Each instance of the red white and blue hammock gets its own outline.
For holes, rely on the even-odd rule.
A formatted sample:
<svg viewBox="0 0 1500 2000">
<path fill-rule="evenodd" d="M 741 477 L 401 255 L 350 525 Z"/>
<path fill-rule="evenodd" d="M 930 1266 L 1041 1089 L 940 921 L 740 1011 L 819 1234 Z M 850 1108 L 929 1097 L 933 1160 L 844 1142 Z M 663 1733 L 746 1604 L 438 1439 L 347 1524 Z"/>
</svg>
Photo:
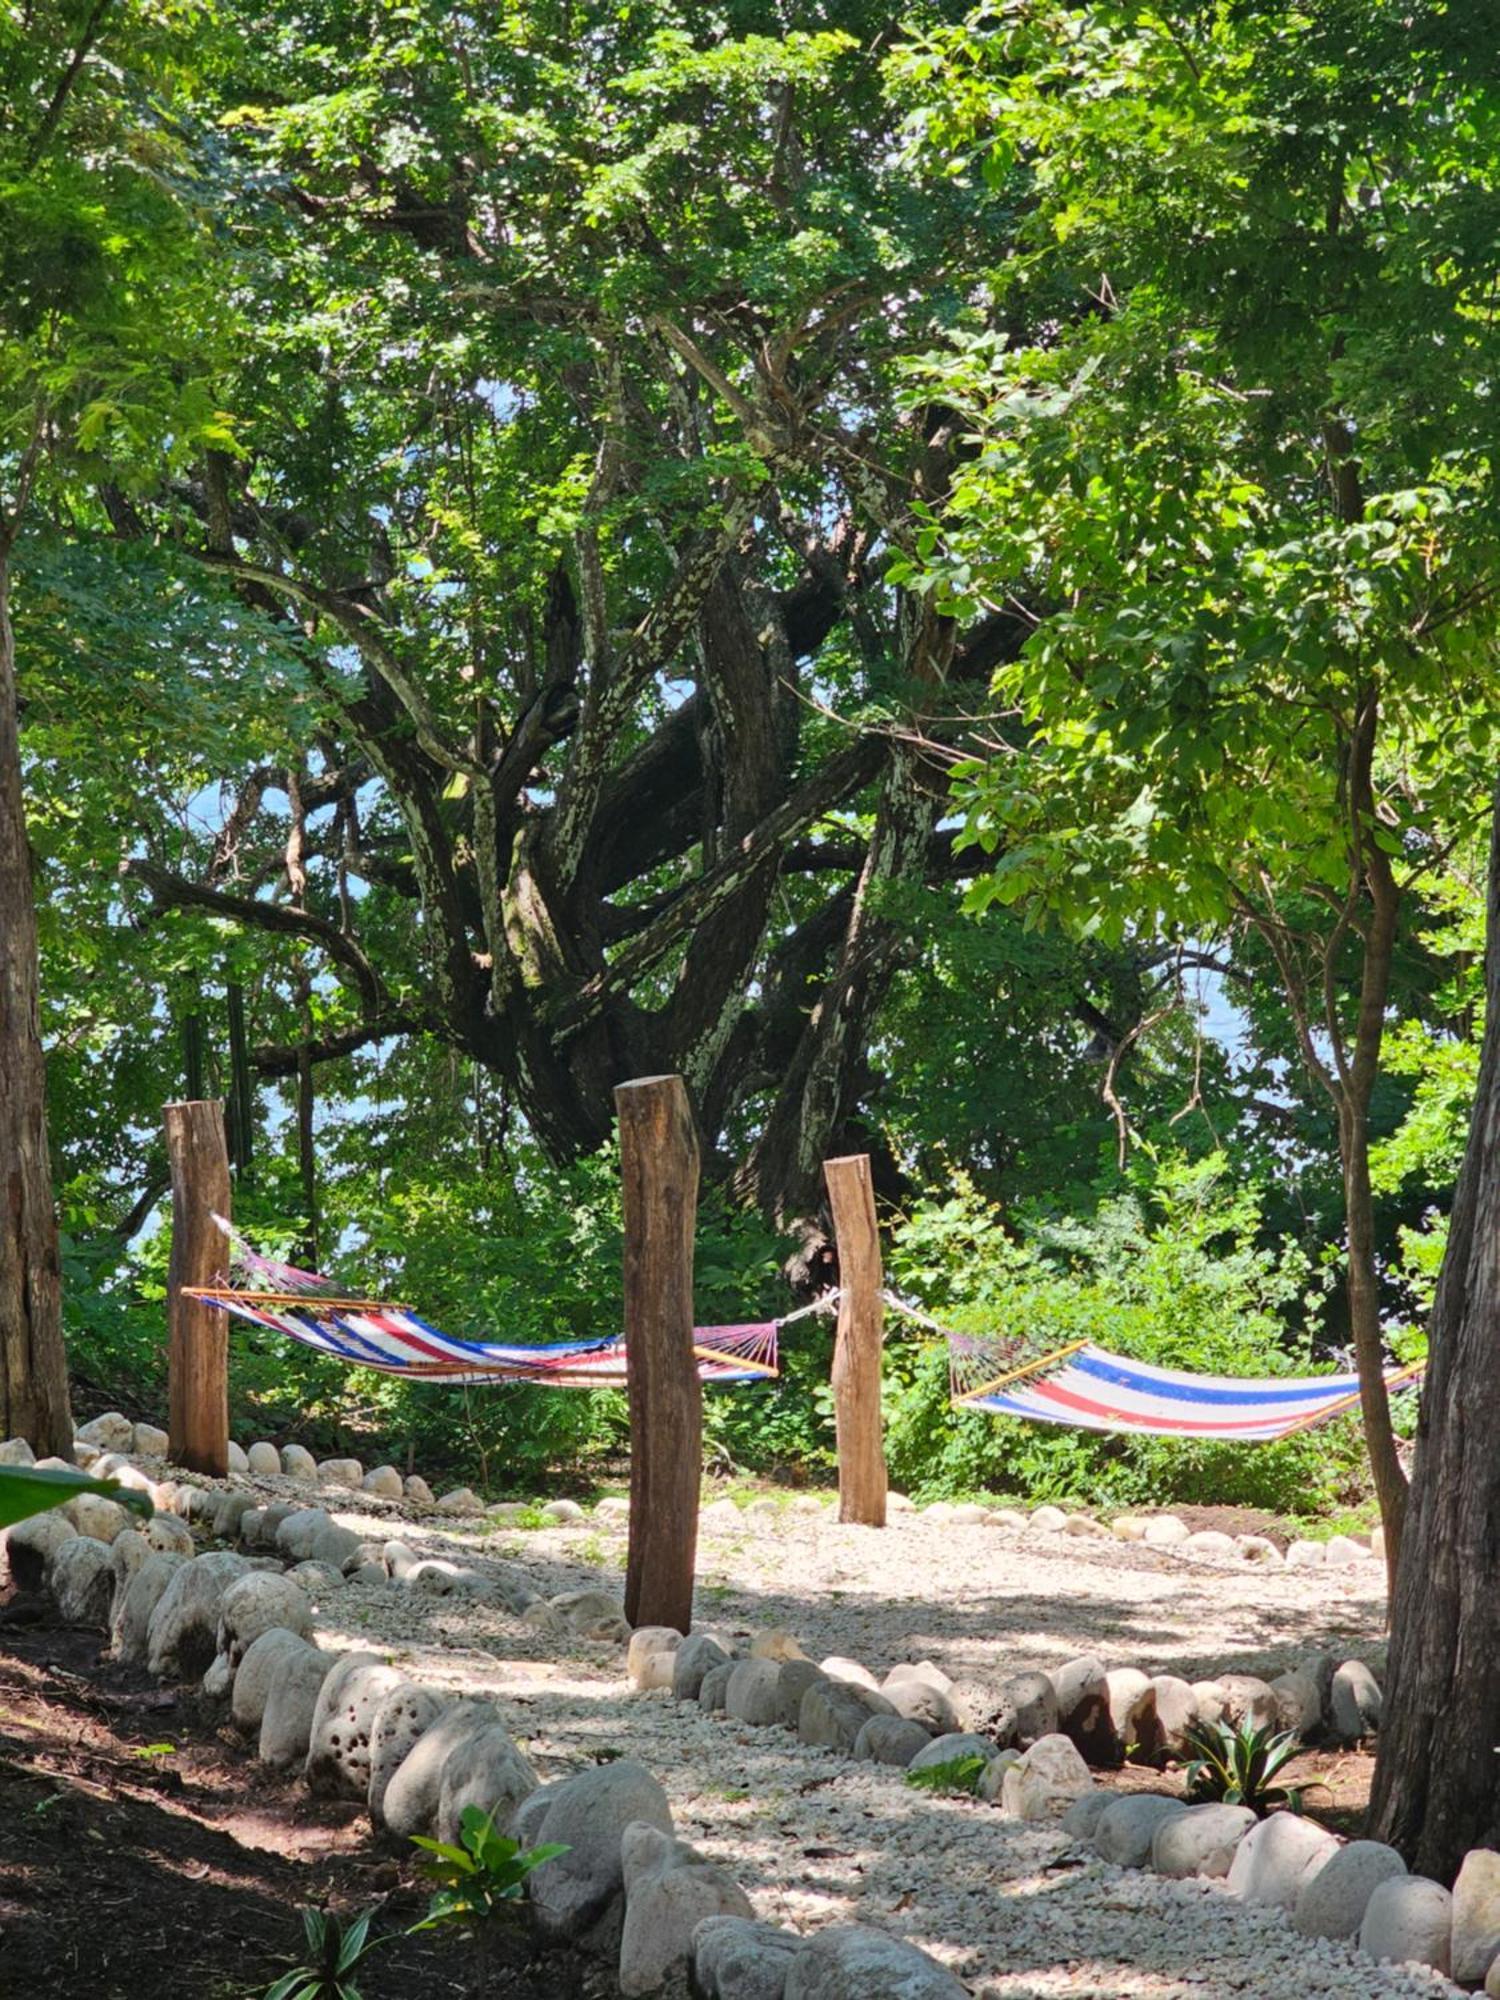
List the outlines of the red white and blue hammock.
<svg viewBox="0 0 1500 2000">
<path fill-rule="evenodd" d="M 994 1343 L 948 1333 L 953 1405 L 1009 1416 L 1100 1431 L 1228 1441 L 1262 1441 L 1284 1437 L 1358 1408 L 1359 1388 L 1356 1374 L 1246 1379 L 1182 1372 L 1113 1354 L 1083 1341 L 996 1374 L 1004 1350 Z M 1422 1371 L 1420 1364 L 1388 1373 L 1387 1388 L 1408 1382 Z"/>
<path fill-rule="evenodd" d="M 263 1257 L 218 1217 L 232 1244 L 237 1272 L 260 1281 L 258 1287 L 239 1284 L 184 1288 L 184 1292 L 250 1323 L 272 1330 L 346 1363 L 397 1376 L 441 1382 L 530 1382 L 556 1387 L 624 1387 L 627 1382 L 627 1357 L 623 1335 L 532 1345 L 472 1341 L 445 1334 L 402 1305 L 341 1295 L 335 1280 Z M 693 1340 L 700 1379 L 708 1385 L 763 1380 L 778 1375 L 778 1321 L 694 1329 Z"/>
</svg>

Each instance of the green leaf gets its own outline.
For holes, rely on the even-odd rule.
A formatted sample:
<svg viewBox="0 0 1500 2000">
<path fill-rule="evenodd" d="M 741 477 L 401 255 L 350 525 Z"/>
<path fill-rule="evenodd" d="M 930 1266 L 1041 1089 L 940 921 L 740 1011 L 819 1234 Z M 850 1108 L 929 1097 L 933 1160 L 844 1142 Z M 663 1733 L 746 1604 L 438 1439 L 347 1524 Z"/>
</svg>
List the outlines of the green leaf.
<svg viewBox="0 0 1500 2000">
<path fill-rule="evenodd" d="M 82 1493 L 98 1494 L 113 1500 L 146 1520 L 155 1512 L 149 1494 L 108 1480 L 96 1479 L 73 1469 L 0 1465 L 0 1528 L 8 1527 L 32 1516 L 61 1507 Z"/>
</svg>

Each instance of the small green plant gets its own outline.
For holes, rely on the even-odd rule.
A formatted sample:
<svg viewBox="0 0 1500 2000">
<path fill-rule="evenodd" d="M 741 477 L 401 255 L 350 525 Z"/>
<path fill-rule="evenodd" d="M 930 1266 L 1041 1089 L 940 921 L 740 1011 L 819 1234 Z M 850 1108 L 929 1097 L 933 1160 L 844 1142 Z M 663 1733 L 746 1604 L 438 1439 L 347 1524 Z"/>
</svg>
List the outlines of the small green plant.
<svg viewBox="0 0 1500 2000">
<path fill-rule="evenodd" d="M 275 1981 L 266 1991 L 262 2000 L 361 2000 L 360 1990 L 349 1975 L 382 1940 L 368 1936 L 373 1914 L 367 1910 L 348 1925 L 334 1913 L 308 1907 L 301 1910 L 307 1955 L 304 1961 Z"/>
<path fill-rule="evenodd" d="M 491 1953 L 498 1934 L 513 1925 L 526 1878 L 537 1868 L 568 1850 L 554 1843 L 525 1851 L 515 1839 L 497 1832 L 493 1815 L 471 1805 L 462 1812 L 457 1845 L 415 1835 L 413 1843 L 427 1854 L 422 1870 L 436 1886 L 426 1917 L 411 1928 L 416 1931 L 453 1926 L 471 1936 L 477 1951 L 479 2000 L 487 1995 Z"/>
<path fill-rule="evenodd" d="M 1278 1805 L 1301 1811 L 1302 1788 L 1279 1786 L 1271 1782 L 1302 1748 L 1295 1732 L 1218 1722 L 1196 1724 L 1186 1733 L 1189 1746 L 1196 1753 L 1186 1770 L 1186 1796 L 1190 1802 L 1215 1802 L 1244 1805 L 1262 1816 Z"/>
<path fill-rule="evenodd" d="M 177 1746 L 169 1742 L 161 1742 L 133 1748 L 132 1753 L 135 1757 L 150 1764 L 154 1768 L 159 1768 L 168 1759 L 177 1754 Z"/>
<path fill-rule="evenodd" d="M 978 1753 L 969 1753 L 942 1762 L 906 1772 L 904 1782 L 915 1788 L 942 1794 L 973 1796 L 989 1760 Z"/>
</svg>

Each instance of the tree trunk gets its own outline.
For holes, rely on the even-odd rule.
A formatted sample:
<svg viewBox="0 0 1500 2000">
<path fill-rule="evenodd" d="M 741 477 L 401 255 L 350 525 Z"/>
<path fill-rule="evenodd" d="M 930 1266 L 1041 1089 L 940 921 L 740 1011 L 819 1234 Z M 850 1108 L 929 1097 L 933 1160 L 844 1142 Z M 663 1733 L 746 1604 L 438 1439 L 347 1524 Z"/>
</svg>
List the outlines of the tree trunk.
<svg viewBox="0 0 1500 2000">
<path fill-rule="evenodd" d="M 228 1475 L 228 1337 L 225 1314 L 199 1300 L 183 1296 L 183 1287 L 211 1285 L 222 1269 L 226 1242 L 213 1217 L 230 1213 L 230 1181 L 223 1106 L 216 1101 L 172 1103 L 165 1107 L 166 1142 L 171 1172 L 172 1236 L 168 1276 L 169 1378 L 169 1436 L 172 1462 L 215 1478 Z"/>
<path fill-rule="evenodd" d="M 1500 1596 L 1494 1585 L 1500 1558 L 1500 1189 L 1500 794 L 1497 789 L 1488 886 L 1487 1015 L 1476 1100 L 1431 1322 L 1431 1348 L 1393 1608 L 1393 1634 L 1370 1818 L 1372 1834 L 1398 1847 L 1414 1869 L 1447 1883 L 1469 1848 L 1500 1845 L 1500 1800 L 1494 1748 L 1500 1741 Z"/>
<path fill-rule="evenodd" d="M 1364 1435 L 1381 1514 L 1390 1589 L 1394 1592 L 1408 1501 L 1407 1481 L 1397 1454 L 1386 1384 L 1380 1315 L 1373 1193 L 1369 1173 L 1367 1106 L 1344 1103 L 1340 1117 L 1347 1246 L 1346 1294 L 1358 1375 Z"/>
<path fill-rule="evenodd" d="M 25 825 L 8 547 L 0 546 L 0 1180 L 4 1198 L 0 1205 L 0 1437 L 23 1436 L 40 1456 L 72 1457 L 72 1429 L 61 1315 L 60 1253 L 47 1139 L 44 1060 L 40 1041 L 37 938 L 31 860 Z"/>
<path fill-rule="evenodd" d="M 632 1626 L 664 1625 L 686 1633 L 691 1625 L 701 1471 L 701 1392 L 693 1341 L 693 1257 L 698 1185 L 698 1142 L 686 1090 L 680 1076 L 641 1078 L 617 1088 L 624 1223 L 624 1308 L 631 1429 L 631 1500 L 624 1615 Z"/>
<path fill-rule="evenodd" d="M 883 1446 L 881 1352 L 883 1335 L 882 1268 L 869 1155 L 855 1155 L 826 1162 L 825 1173 L 838 1253 L 840 1296 L 832 1373 L 836 1421 L 840 1522 L 883 1527 L 886 1521 L 887 1475 Z"/>
</svg>

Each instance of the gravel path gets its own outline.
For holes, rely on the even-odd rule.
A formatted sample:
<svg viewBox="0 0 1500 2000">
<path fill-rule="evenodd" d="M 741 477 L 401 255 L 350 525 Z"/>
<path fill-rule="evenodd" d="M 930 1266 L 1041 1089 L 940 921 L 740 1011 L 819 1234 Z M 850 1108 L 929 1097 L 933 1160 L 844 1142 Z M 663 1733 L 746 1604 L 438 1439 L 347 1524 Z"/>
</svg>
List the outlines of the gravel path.
<svg viewBox="0 0 1500 2000">
<path fill-rule="evenodd" d="M 494 1693 L 544 1777 L 561 1776 L 607 1748 L 639 1757 L 666 1785 L 681 1833 L 734 1870 L 763 1918 L 804 1930 L 854 1917 L 901 1933 L 952 1967 L 982 2000 L 1253 1995 L 1260 2000 L 1405 2000 L 1460 1991 L 1438 1975 L 1375 1965 L 1344 1947 L 1302 1939 L 1278 1914 L 1240 1904 L 1216 1884 L 1170 1882 L 1080 1855 L 1059 1832 L 905 1788 L 898 1773 L 803 1747 L 781 1729 L 753 1730 L 627 1685 L 619 1648 L 541 1637 L 494 1605 L 355 1584 L 324 1594 L 316 1613 L 325 1643 L 378 1649 L 426 1681 Z M 725 1533 L 705 1529 L 699 1552 L 699 1617 L 710 1628 L 740 1635 L 771 1624 L 790 1628 L 814 1659 L 838 1652 L 881 1672 L 899 1660 L 931 1658 L 958 1682 L 1054 1665 L 1087 1650 L 1112 1666 L 1137 1665 L 1203 1679 L 1221 1671 L 1277 1672 L 1297 1654 L 1327 1645 L 1374 1656 L 1384 1632 L 1384 1573 L 1376 1562 L 1341 1571 L 1269 1569 L 1149 1548 L 897 1516 L 885 1532 L 837 1526 L 828 1515 L 790 1512 Z M 522 1563 L 541 1593 L 622 1582 L 625 1532 L 598 1525 L 522 1533 L 423 1527 L 391 1509 L 339 1512 L 338 1518 L 372 1538 L 397 1532 L 422 1554 Z"/>
</svg>

